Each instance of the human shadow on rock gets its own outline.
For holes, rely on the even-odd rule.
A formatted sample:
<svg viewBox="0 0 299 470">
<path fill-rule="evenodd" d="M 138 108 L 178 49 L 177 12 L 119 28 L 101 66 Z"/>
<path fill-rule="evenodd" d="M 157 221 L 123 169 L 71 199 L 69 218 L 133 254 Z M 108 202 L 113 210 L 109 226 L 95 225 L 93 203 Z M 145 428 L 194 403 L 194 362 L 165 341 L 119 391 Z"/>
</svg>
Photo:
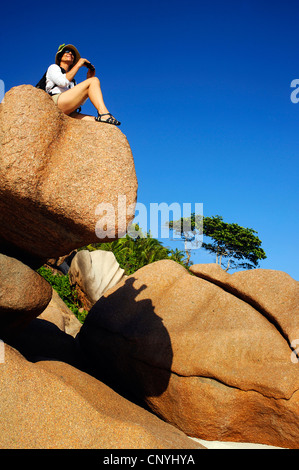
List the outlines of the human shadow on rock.
<svg viewBox="0 0 299 470">
<path fill-rule="evenodd" d="M 156 314 L 155 307 L 150 299 L 145 297 L 143 292 L 147 286 L 133 287 L 136 280 L 133 276 L 125 281 L 123 285 L 107 296 L 101 297 L 89 312 L 81 329 L 76 338 L 84 355 L 84 359 L 89 373 L 93 375 L 127 398 L 140 404 L 146 402 L 146 396 L 159 396 L 167 389 L 170 377 L 173 354 L 170 337 L 167 330 L 163 324 L 163 319 Z"/>
</svg>

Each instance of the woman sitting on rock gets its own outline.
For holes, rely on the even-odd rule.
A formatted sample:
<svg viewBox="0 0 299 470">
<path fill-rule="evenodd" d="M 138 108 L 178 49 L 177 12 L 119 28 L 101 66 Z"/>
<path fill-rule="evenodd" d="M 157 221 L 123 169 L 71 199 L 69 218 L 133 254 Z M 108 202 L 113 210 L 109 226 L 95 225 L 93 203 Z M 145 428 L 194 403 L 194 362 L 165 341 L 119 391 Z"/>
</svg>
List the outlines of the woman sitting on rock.
<svg viewBox="0 0 299 470">
<path fill-rule="evenodd" d="M 81 57 L 77 49 L 71 44 L 66 45 L 64 44 L 58 47 L 55 59 L 55 63 L 48 68 L 46 76 L 46 92 L 50 94 L 60 110 L 66 114 L 79 119 L 90 120 L 94 120 L 119 126 L 121 123 L 114 118 L 105 106 L 99 80 L 95 75 L 95 69 L 88 60 Z M 87 100 L 88 97 L 97 110 L 99 116 L 94 117 L 74 112 Z M 83 66 L 88 68 L 87 79 L 77 85 L 74 78 L 77 72 Z"/>
</svg>

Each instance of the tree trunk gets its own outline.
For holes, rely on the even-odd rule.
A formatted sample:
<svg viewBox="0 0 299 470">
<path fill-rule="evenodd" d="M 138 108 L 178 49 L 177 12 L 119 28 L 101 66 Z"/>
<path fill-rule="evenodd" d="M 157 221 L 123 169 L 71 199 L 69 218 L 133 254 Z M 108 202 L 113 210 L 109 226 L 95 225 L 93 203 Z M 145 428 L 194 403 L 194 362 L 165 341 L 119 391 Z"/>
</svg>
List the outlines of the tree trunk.
<svg viewBox="0 0 299 470">
<path fill-rule="evenodd" d="M 190 260 L 191 256 L 191 250 L 188 250 L 187 247 L 187 243 L 186 238 L 184 242 L 186 255 L 187 262 L 186 263 L 188 268 Z"/>
<path fill-rule="evenodd" d="M 230 264 L 230 260 L 228 260 L 228 263 L 226 268 L 225 271 L 226 273 L 228 271 Z"/>
</svg>

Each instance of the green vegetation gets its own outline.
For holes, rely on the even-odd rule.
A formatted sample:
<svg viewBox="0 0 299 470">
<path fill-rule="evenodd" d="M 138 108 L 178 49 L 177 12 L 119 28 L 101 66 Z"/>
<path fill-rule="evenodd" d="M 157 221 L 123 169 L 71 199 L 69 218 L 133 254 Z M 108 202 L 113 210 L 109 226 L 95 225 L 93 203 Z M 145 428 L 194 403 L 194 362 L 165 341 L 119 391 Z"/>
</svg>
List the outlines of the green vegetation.
<svg viewBox="0 0 299 470">
<path fill-rule="evenodd" d="M 99 250 L 111 251 L 113 252 L 121 268 L 124 269 L 126 274 L 128 275 L 132 274 L 144 266 L 156 261 L 167 259 L 175 261 L 185 266 L 184 251 L 172 250 L 163 246 L 161 242 L 156 239 L 151 237 L 150 233 L 147 233 L 146 236 L 134 239 L 128 236 L 108 243 L 91 244 L 83 248 L 91 251 L 101 249 Z"/>
<path fill-rule="evenodd" d="M 210 217 L 199 217 L 192 214 L 190 218 L 186 219 L 182 218 L 176 221 L 168 221 L 168 227 L 180 235 L 183 241 L 192 241 L 196 234 L 202 234 L 208 238 L 209 243 L 203 242 L 201 247 L 209 252 L 216 255 L 216 263 L 222 266 L 222 260 L 225 259 L 227 263 L 226 271 L 231 268 L 240 269 L 252 269 L 258 267 L 259 260 L 266 259 L 266 255 L 264 251 L 261 247 L 261 240 L 256 236 L 257 232 L 250 228 L 245 228 L 235 223 L 228 223 L 224 222 L 222 217 L 218 215 Z M 184 221 L 190 220 L 191 232 L 184 232 Z M 187 259 L 190 260 L 190 253 L 187 253 Z"/>
<path fill-rule="evenodd" d="M 191 253 L 186 249 L 186 242 L 193 241 L 196 235 L 203 233 L 211 242 L 202 244 L 203 248 L 216 255 L 216 263 L 221 266 L 224 258 L 227 263 L 226 270 L 233 268 L 251 269 L 258 266 L 258 261 L 267 257 L 261 246 L 261 242 L 253 229 L 242 227 L 238 225 L 224 222 L 221 216 L 207 217 L 199 217 L 192 214 L 190 219 L 191 223 L 188 232 L 183 231 L 185 219 L 168 222 L 169 228 L 179 234 L 185 243 L 185 251 L 174 250 L 164 247 L 162 243 L 148 233 L 144 236 L 140 230 L 141 235 L 134 239 L 128 236 L 108 243 L 101 243 L 91 244 L 80 249 L 86 249 L 90 251 L 99 250 L 112 251 L 125 274 L 130 275 L 144 266 L 159 260 L 167 259 L 175 261 L 188 268 L 190 264 Z M 52 286 L 58 293 L 64 302 L 83 324 L 87 312 L 82 308 L 75 288 L 70 285 L 69 276 L 61 274 L 53 274 L 52 270 L 43 266 L 37 270 Z"/>
<path fill-rule="evenodd" d="M 43 266 L 36 271 L 49 282 L 70 310 L 74 313 L 82 324 L 87 314 L 86 310 L 82 310 L 82 307 L 78 299 L 78 296 L 75 288 L 70 285 L 69 276 L 67 275 L 63 275 L 62 273 L 54 274 L 51 269 Z"/>
<path fill-rule="evenodd" d="M 121 268 L 124 269 L 127 275 L 132 274 L 142 267 L 155 261 L 166 259 L 170 259 L 184 265 L 184 253 L 178 250 L 171 250 L 163 246 L 161 242 L 147 234 L 148 237 L 133 239 L 128 236 L 125 238 L 119 239 L 109 243 L 92 244 L 81 248 L 80 250 L 87 249 L 90 251 L 99 250 L 112 251 Z M 56 291 L 65 303 L 83 324 L 87 312 L 83 310 L 81 305 L 75 288 L 70 285 L 69 276 L 61 273 L 54 274 L 50 268 L 43 266 L 37 270 L 51 285 Z"/>
</svg>

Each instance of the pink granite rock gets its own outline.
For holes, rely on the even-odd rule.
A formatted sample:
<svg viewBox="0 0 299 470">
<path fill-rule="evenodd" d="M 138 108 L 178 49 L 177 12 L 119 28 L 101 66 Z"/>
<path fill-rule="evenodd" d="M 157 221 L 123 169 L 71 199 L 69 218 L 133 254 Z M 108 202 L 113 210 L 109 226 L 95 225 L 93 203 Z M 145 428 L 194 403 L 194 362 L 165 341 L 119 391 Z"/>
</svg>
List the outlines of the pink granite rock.
<svg viewBox="0 0 299 470">
<path fill-rule="evenodd" d="M 257 269 L 237 272 L 230 274 L 224 271 L 219 265 L 213 264 L 198 264 L 190 267 L 190 271 L 197 276 L 221 287 L 254 307 L 264 315 L 280 329 L 282 333 L 288 340 L 290 344 L 299 337 L 299 283 L 286 273 L 277 270 Z"/>
<path fill-rule="evenodd" d="M 252 442 L 277 446 L 296 448 L 299 444 L 299 362 L 294 357 L 291 347 L 281 328 L 279 309 L 275 312 L 276 323 L 263 310 L 213 282 L 193 276 L 184 268 L 173 261 L 163 260 L 144 267 L 105 293 L 90 311 L 77 337 L 89 360 L 103 377 L 106 363 L 105 380 L 120 389 L 128 389 L 165 420 L 177 426 L 189 435 L 209 440 Z M 285 283 L 269 289 L 269 297 L 276 290 L 276 299 L 283 298 L 287 290 L 294 293 L 288 295 L 292 306 L 298 299 L 293 279 L 285 277 Z M 261 291 L 255 281 L 250 284 L 252 273 L 242 273 L 242 280 L 248 278 L 251 298 L 261 298 Z M 294 309 L 289 316 L 289 325 L 292 329 L 298 319 L 298 312 Z M 288 330 L 287 317 L 282 311 L 285 332 Z M 270 271 L 268 286 L 273 281 L 273 275 Z M 270 305 L 271 301 L 264 298 L 263 305 Z M 262 276 L 266 285 L 267 272 Z"/>
<path fill-rule="evenodd" d="M 49 283 L 44 280 L 40 275 L 21 262 L 13 258 L 0 254 L 0 338 L 9 335 L 14 334 L 21 330 L 45 310 L 52 298 L 52 289 Z"/>
<path fill-rule="evenodd" d="M 145 410 L 131 403 L 91 376 L 65 363 L 56 361 L 29 362 L 19 353 L 9 346 L 5 345 L 5 362 L 0 364 L 0 418 L 1 422 L 0 449 L 200 449 L 204 447 L 194 442 L 174 427 L 164 422 Z"/>
<path fill-rule="evenodd" d="M 5 103 L 0 105 L 0 177 L 1 181 L 0 194 L 0 237 L 9 247 L 14 246 L 34 256 L 42 258 L 57 258 L 68 253 L 73 249 L 94 242 L 99 242 L 117 238 L 125 233 L 128 223 L 133 219 L 137 188 L 137 183 L 132 153 L 126 138 L 120 130 L 114 126 L 101 123 L 79 121 L 63 114 L 45 92 L 28 85 L 24 85 L 10 89 L 5 96 Z M 107 232 L 100 236 L 106 236 L 106 240 L 99 239 L 94 230 L 105 227 L 107 221 Z M 106 204 L 108 210 L 105 216 L 101 204 Z"/>
</svg>

